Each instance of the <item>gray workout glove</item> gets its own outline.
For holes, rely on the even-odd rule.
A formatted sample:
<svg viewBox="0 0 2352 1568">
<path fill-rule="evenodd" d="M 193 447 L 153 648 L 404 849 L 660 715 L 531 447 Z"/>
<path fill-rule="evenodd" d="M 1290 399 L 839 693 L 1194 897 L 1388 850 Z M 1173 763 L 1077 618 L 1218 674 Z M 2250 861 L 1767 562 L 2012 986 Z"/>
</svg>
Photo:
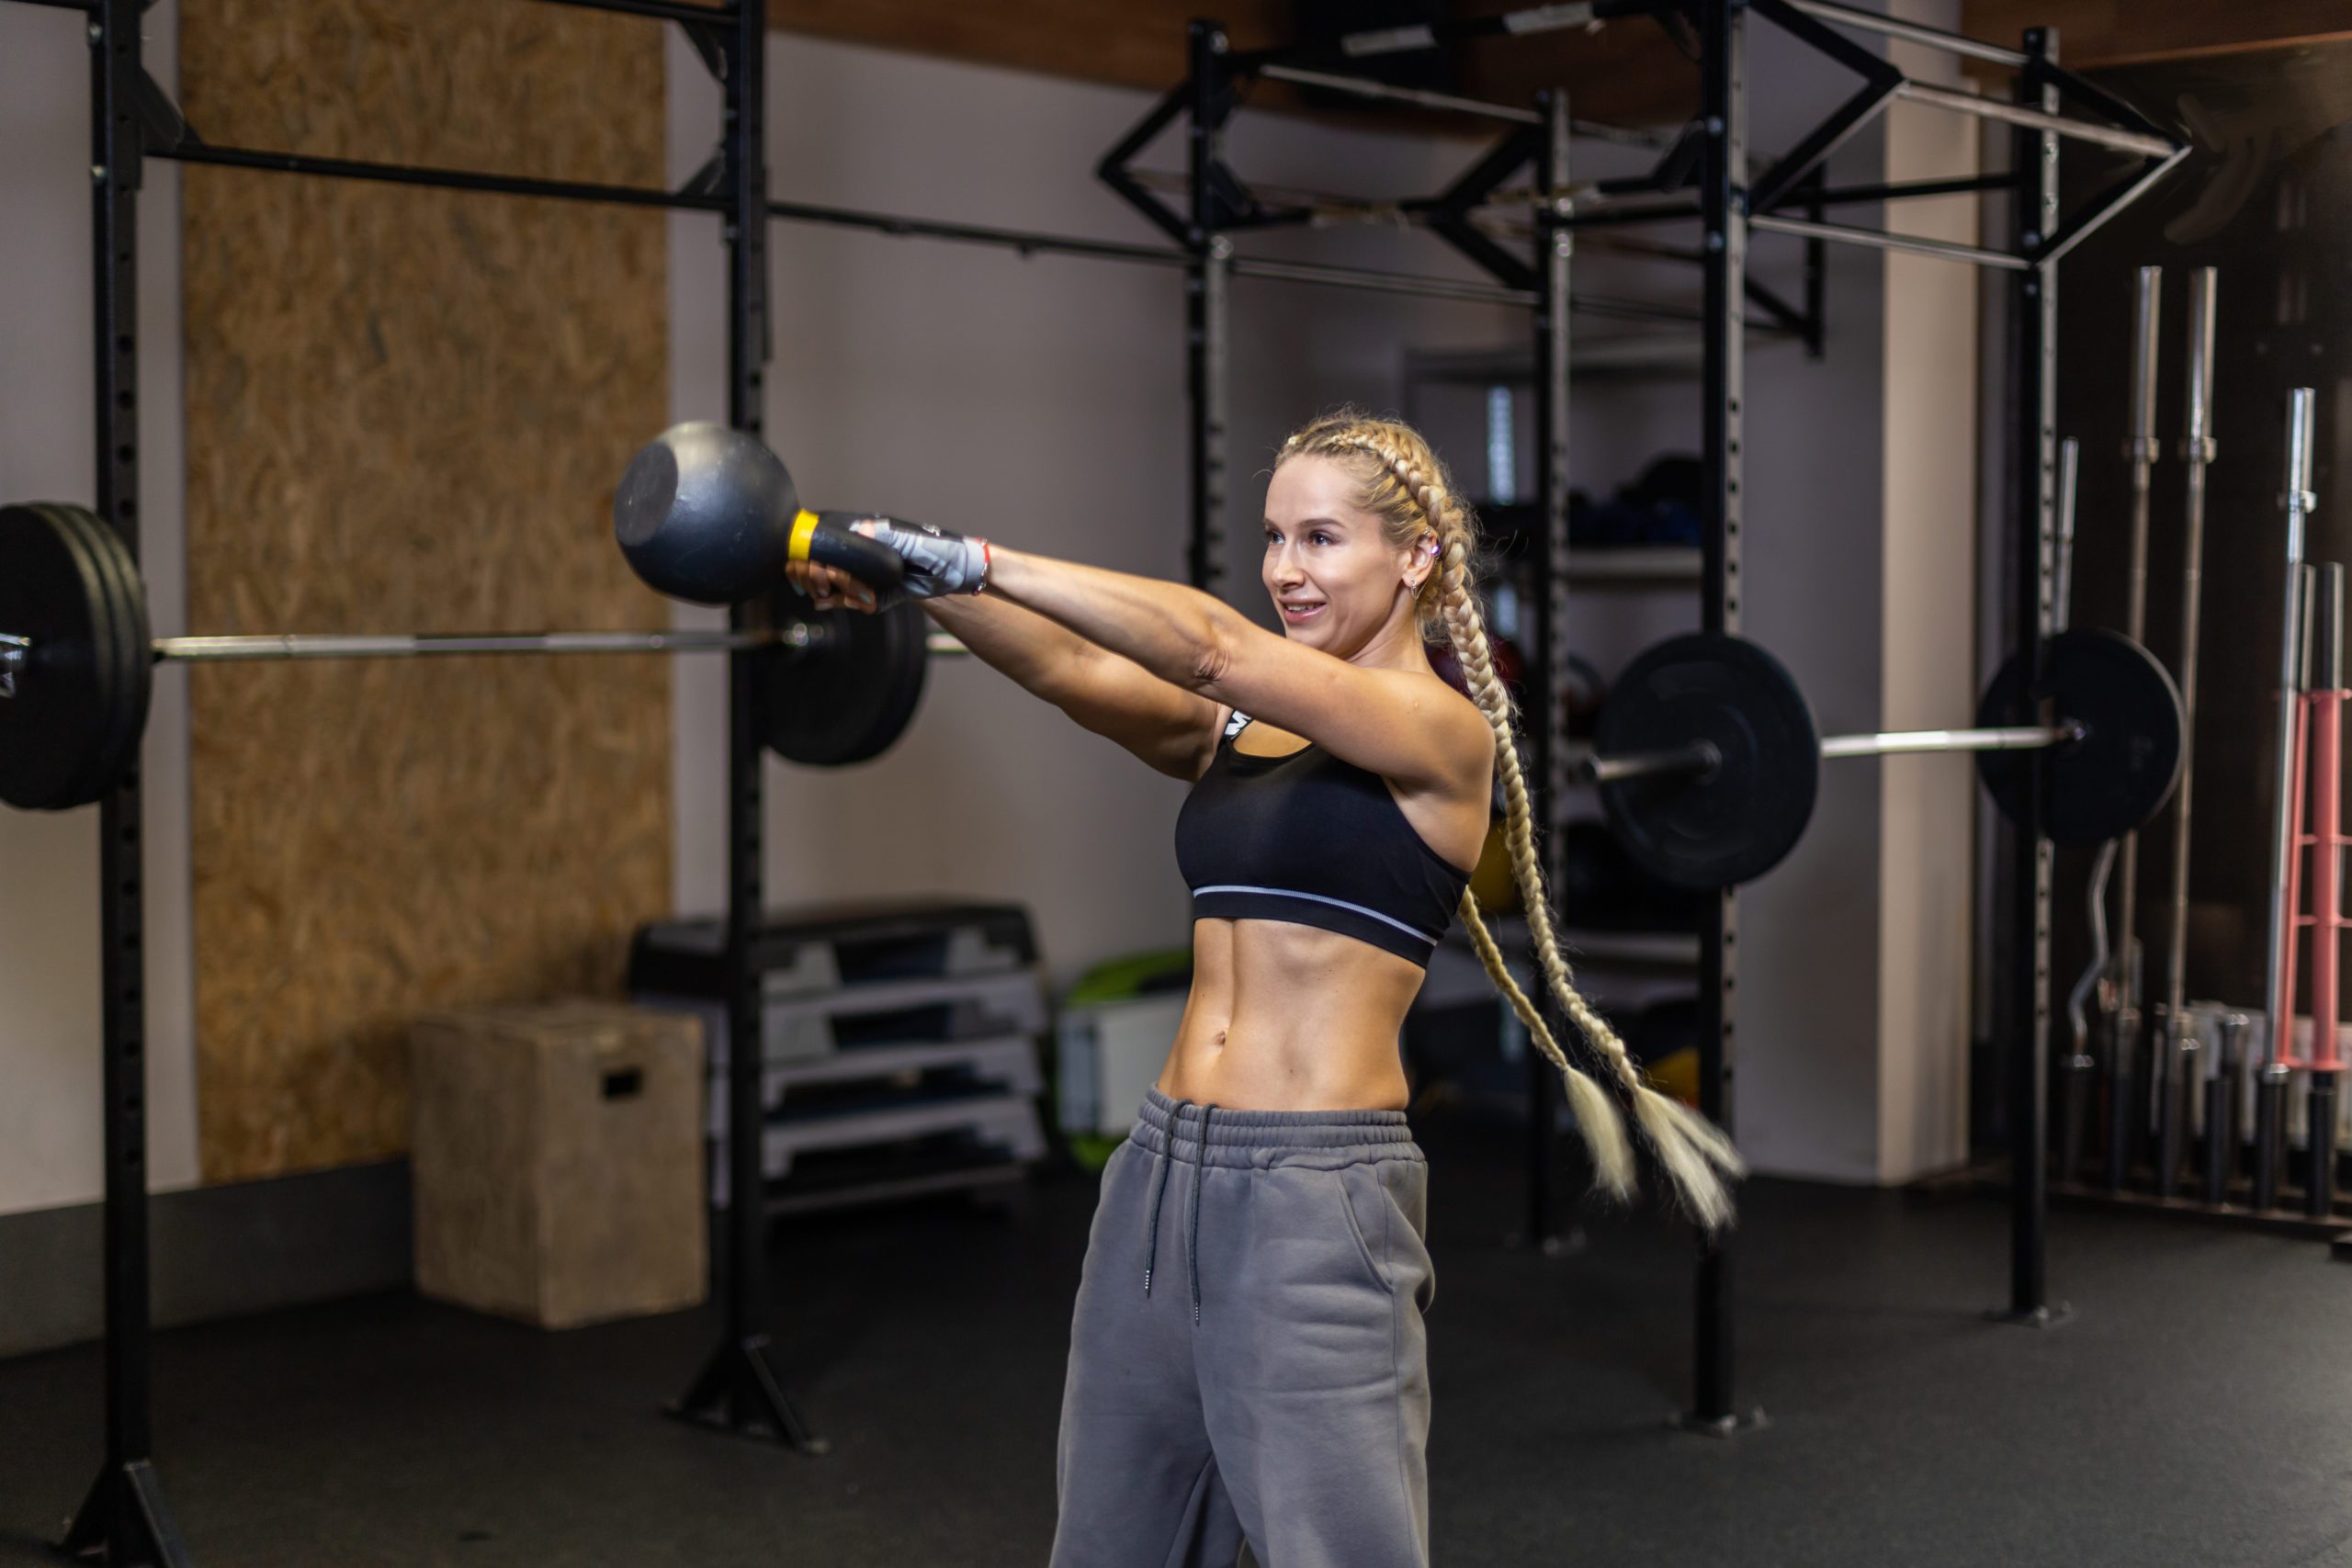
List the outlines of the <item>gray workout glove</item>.
<svg viewBox="0 0 2352 1568">
<path fill-rule="evenodd" d="M 989 541 L 944 531 L 930 525 L 872 517 L 851 525 L 854 531 L 892 549 L 904 560 L 904 592 L 910 597 L 920 599 L 952 593 L 979 593 L 985 586 L 989 561 Z"/>
</svg>

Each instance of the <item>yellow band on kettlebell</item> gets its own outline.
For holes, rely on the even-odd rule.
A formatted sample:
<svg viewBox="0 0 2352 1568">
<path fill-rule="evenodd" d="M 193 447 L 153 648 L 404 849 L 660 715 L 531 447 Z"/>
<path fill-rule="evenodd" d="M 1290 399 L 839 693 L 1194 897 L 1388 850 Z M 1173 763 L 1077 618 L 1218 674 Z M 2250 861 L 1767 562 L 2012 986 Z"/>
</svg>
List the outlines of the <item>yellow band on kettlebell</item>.
<svg viewBox="0 0 2352 1568">
<path fill-rule="evenodd" d="M 805 563 L 810 559 L 811 542 L 820 522 L 819 513 L 804 509 L 797 513 L 791 529 L 788 545 L 788 558 L 793 561 Z"/>
</svg>

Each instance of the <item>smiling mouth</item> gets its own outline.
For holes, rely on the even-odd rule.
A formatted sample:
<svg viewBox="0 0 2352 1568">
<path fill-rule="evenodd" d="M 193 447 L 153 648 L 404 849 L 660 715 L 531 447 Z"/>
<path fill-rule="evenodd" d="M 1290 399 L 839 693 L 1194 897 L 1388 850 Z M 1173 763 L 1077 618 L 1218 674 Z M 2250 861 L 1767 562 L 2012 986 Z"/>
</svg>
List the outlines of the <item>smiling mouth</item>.
<svg viewBox="0 0 2352 1568">
<path fill-rule="evenodd" d="M 1296 624 L 1311 620 L 1320 615 L 1327 607 L 1327 602 L 1317 602 L 1300 604 L 1283 602 L 1278 606 L 1285 622 Z"/>
</svg>

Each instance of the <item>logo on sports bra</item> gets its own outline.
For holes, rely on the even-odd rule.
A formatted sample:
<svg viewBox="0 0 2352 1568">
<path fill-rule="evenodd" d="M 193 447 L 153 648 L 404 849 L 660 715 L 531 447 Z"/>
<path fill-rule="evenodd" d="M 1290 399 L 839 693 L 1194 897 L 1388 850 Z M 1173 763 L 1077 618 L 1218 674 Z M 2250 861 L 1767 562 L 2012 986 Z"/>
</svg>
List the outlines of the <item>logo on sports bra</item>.
<svg viewBox="0 0 2352 1568">
<path fill-rule="evenodd" d="M 1224 739 L 1230 740 L 1244 728 L 1253 721 L 1250 716 L 1236 709 L 1231 715 L 1224 731 Z"/>
</svg>

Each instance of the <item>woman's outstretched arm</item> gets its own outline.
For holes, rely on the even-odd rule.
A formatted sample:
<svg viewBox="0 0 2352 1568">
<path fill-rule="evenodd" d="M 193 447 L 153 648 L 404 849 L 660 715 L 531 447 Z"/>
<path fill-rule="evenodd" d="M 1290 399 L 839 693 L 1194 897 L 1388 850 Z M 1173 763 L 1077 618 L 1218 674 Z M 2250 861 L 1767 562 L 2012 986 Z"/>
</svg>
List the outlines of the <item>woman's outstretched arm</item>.
<svg viewBox="0 0 2352 1568">
<path fill-rule="evenodd" d="M 1483 715 L 1442 683 L 1414 672 L 1362 667 L 1261 627 L 1217 598 L 1185 585 L 991 546 L 986 592 L 1040 615 L 1081 638 L 1123 657 L 1163 682 L 1305 737 L 1343 760 L 1392 778 L 1439 784 L 1482 777 L 1494 744 Z"/>
<path fill-rule="evenodd" d="M 976 598 L 957 596 L 922 601 L 934 622 L 958 637 L 977 656 L 1090 730 L 1121 745 L 1158 771 L 1189 781 L 1199 777 L 1214 750 L 1220 709 L 1213 700 L 1167 682 L 1127 659 L 1003 596 Z"/>
<path fill-rule="evenodd" d="M 1058 707 L 1084 728 L 1111 739 L 1157 770 L 1188 781 L 1199 777 L 1214 750 L 1220 712 L 1216 702 L 1159 679 L 1136 663 L 1001 595 L 992 597 L 941 596 L 921 602 L 933 622 L 957 637 L 974 655 L 1034 694 Z M 820 606 L 841 604 L 869 612 L 876 604 L 871 592 L 834 569 L 797 562 L 786 573 L 795 582 L 814 592 Z"/>
</svg>

